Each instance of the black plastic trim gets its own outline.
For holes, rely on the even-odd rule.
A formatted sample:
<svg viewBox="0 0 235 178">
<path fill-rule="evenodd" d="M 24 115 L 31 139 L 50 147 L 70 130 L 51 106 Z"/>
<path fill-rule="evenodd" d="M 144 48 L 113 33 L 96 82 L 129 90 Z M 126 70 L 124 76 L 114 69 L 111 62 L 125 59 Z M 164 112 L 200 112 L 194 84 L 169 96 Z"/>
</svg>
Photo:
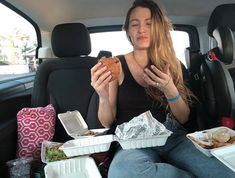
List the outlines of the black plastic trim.
<svg viewBox="0 0 235 178">
<path fill-rule="evenodd" d="M 188 33 L 189 35 L 190 43 L 190 47 L 192 47 L 194 49 L 200 49 L 200 47 L 199 36 L 198 31 L 196 27 L 192 25 L 179 24 L 175 24 L 174 27 L 175 30 L 184 31 Z"/>
<path fill-rule="evenodd" d="M 34 79 L 35 77 L 34 75 L 30 75 L 30 76 L 23 77 L 15 79 L 9 80 L 5 82 L 0 83 L 0 102 L 15 96 L 23 95 L 31 93 L 31 91 L 33 87 L 34 83 Z"/>
</svg>

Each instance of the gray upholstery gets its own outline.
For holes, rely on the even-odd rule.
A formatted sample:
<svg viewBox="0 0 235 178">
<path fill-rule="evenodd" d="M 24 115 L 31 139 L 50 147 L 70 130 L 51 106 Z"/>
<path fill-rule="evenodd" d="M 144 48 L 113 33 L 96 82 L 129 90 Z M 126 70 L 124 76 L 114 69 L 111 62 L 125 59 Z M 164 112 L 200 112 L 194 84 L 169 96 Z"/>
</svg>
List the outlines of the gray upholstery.
<svg viewBox="0 0 235 178">
<path fill-rule="evenodd" d="M 234 38 L 233 33 L 229 27 L 225 26 L 218 26 L 218 27 L 214 29 L 213 33 L 213 37 L 216 41 L 217 42 L 217 46 L 218 50 L 217 55 L 219 58 L 219 60 L 226 64 L 230 64 L 233 62 L 234 56 Z"/>
<path fill-rule="evenodd" d="M 90 69 L 97 63 L 97 59 L 92 57 L 87 56 L 90 51 L 90 38 L 85 26 L 79 23 L 75 23 L 71 24 L 67 24 L 57 25 L 53 31 L 52 36 L 52 48 L 58 58 L 54 59 L 48 59 L 41 64 L 36 74 L 32 97 L 32 107 L 41 106 L 45 106 L 50 103 L 56 108 L 57 114 L 63 112 L 76 110 L 80 111 L 83 117 L 87 123 L 89 128 L 100 128 L 102 127 L 97 118 L 97 96 L 90 84 Z M 57 118 L 56 125 L 56 132 L 54 138 L 55 141 L 63 142 L 72 138 L 68 136 L 59 120 Z M 66 40 L 66 45 L 64 45 L 65 41 L 62 39 Z"/>
</svg>

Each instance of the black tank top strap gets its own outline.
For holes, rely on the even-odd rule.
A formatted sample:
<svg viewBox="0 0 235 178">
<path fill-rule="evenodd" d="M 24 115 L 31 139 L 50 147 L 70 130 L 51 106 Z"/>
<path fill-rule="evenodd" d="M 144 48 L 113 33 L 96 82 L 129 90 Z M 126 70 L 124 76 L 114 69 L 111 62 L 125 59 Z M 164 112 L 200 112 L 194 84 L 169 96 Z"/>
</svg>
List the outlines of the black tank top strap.
<svg viewBox="0 0 235 178">
<path fill-rule="evenodd" d="M 135 80 L 130 71 L 124 55 L 120 55 L 116 57 L 120 58 L 119 59 L 121 63 L 122 69 L 124 73 L 125 77 L 123 82 L 122 85 L 124 84 L 124 86 L 126 82 L 130 83 L 130 82 L 135 84 L 133 85 L 138 85 L 138 84 Z"/>
<path fill-rule="evenodd" d="M 124 77 L 128 76 L 131 76 L 131 74 L 128 67 L 126 60 L 124 55 L 119 55 L 121 56 L 117 56 L 120 60 L 123 72 L 125 73 L 123 74 L 128 74 Z"/>
<path fill-rule="evenodd" d="M 125 57 L 124 55 L 120 55 L 116 57 L 120 58 L 119 59 L 123 68 L 124 71 L 125 69 L 125 72 L 128 67 L 126 62 Z"/>
</svg>

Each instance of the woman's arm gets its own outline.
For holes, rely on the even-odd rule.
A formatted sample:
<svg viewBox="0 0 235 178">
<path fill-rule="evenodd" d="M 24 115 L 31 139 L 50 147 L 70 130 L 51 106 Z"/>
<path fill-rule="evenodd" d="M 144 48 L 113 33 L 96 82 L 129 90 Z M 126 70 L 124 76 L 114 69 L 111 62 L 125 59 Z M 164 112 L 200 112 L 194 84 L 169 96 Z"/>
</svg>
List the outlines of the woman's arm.
<svg viewBox="0 0 235 178">
<path fill-rule="evenodd" d="M 190 111 L 188 104 L 184 101 L 180 95 L 178 90 L 175 85 L 173 81 L 169 70 L 170 66 L 168 63 L 165 67 L 164 71 L 160 71 L 158 68 L 153 65 L 151 66 L 151 70 L 147 68 L 145 70 L 144 78 L 146 82 L 154 87 L 156 87 L 163 92 L 168 101 L 168 103 L 172 113 L 178 121 L 182 124 L 188 121 L 188 118 Z"/>
<path fill-rule="evenodd" d="M 117 92 L 118 84 L 117 79 L 116 81 L 110 82 L 109 85 L 109 96 L 108 98 L 104 98 L 100 97 L 99 100 L 98 117 L 100 121 L 104 127 L 110 127 L 114 121 L 116 116 L 116 110 Z"/>
<path fill-rule="evenodd" d="M 99 97 L 98 117 L 101 123 L 104 127 L 110 127 L 114 121 L 116 116 L 116 106 L 118 82 L 119 81 L 115 80 L 111 82 L 112 76 L 110 71 L 108 71 L 106 66 L 102 67 L 100 66 L 102 65 L 100 62 L 94 66 L 91 70 L 91 84 L 97 93 Z"/>
<path fill-rule="evenodd" d="M 167 98 L 168 102 L 170 108 L 172 113 L 178 121 L 182 124 L 188 121 L 188 119 L 190 112 L 189 106 L 185 102 L 180 95 L 178 91 L 173 82 L 170 82 L 168 87 L 167 88 L 169 89 L 165 89 L 164 93 L 166 98 Z M 170 80 L 172 80 L 171 78 Z M 170 86 L 171 85 L 173 86 Z"/>
</svg>

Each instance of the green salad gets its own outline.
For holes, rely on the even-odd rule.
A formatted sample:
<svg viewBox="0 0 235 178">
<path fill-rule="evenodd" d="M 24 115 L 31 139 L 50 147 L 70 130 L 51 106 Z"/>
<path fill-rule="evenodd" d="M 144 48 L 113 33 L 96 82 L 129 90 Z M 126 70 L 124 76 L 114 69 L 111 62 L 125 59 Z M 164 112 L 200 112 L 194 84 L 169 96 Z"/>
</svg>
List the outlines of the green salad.
<svg viewBox="0 0 235 178">
<path fill-rule="evenodd" d="M 57 144 L 59 145 L 50 146 L 52 147 L 47 147 L 46 150 L 45 160 L 48 162 L 56 161 L 61 160 L 68 159 L 68 158 L 62 150 L 59 150 L 59 147 L 63 144 Z"/>
</svg>

